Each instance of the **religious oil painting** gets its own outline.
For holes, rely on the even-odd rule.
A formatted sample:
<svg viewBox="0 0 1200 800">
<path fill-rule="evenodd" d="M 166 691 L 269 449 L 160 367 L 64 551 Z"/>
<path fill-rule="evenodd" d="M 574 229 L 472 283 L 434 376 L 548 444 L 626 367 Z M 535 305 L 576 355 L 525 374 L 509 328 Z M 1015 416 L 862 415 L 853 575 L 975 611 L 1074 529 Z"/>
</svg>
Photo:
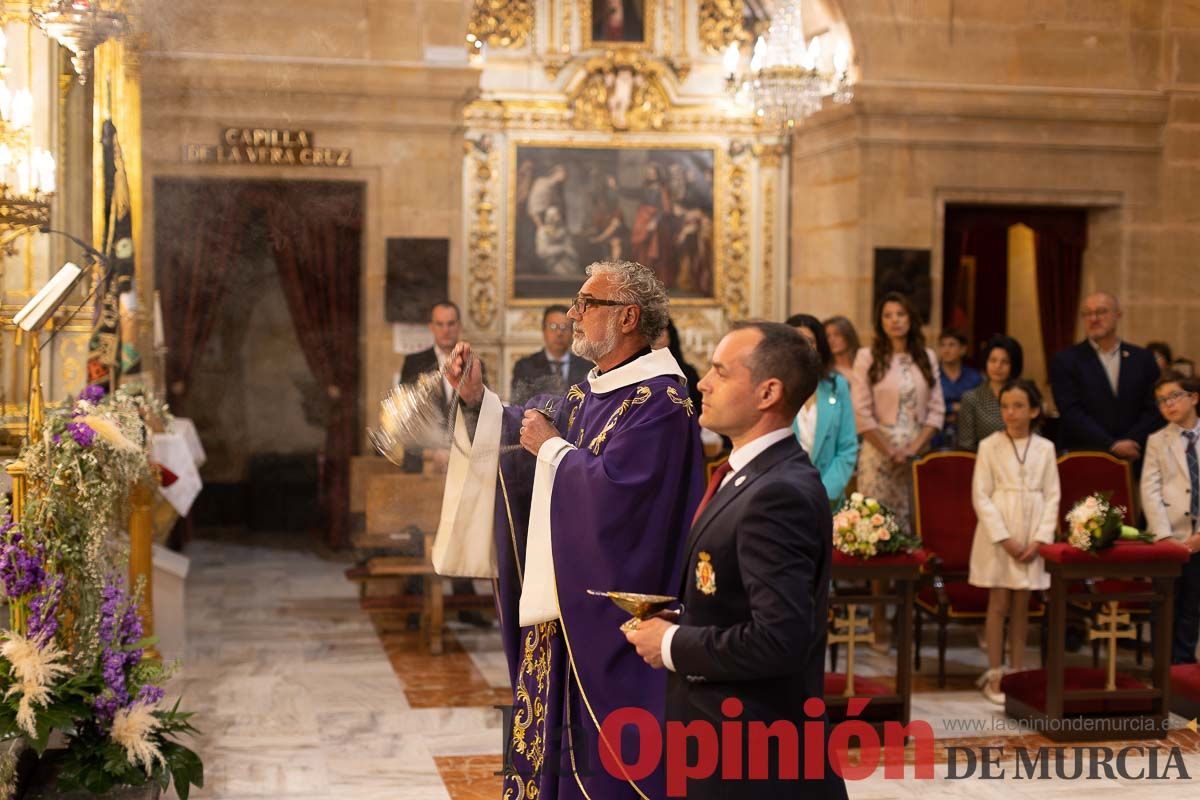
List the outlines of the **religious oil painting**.
<svg viewBox="0 0 1200 800">
<path fill-rule="evenodd" d="M 717 151 L 710 147 L 596 147 L 517 144 L 511 164 L 508 218 L 510 299 L 531 302 L 572 297 L 585 279 L 585 266 L 599 260 L 633 260 L 652 267 L 668 289 L 673 300 L 709 301 L 716 296 L 720 274 L 714 208 Z"/>
<path fill-rule="evenodd" d="M 651 42 L 656 0 L 578 0 L 582 26 L 585 37 L 585 47 L 648 46 Z"/>
</svg>

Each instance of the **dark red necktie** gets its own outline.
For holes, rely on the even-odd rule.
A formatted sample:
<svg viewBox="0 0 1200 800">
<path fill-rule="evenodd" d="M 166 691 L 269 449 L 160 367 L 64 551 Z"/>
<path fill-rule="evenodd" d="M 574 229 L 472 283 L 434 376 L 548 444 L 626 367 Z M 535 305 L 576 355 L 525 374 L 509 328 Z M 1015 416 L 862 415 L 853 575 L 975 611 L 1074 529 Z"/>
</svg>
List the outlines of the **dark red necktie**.
<svg viewBox="0 0 1200 800">
<path fill-rule="evenodd" d="M 720 487 L 723 480 L 732 470 L 732 464 L 727 460 L 715 469 L 709 481 L 704 495 L 694 515 L 692 525 L 694 526 L 699 519 L 704 510 Z"/>
</svg>

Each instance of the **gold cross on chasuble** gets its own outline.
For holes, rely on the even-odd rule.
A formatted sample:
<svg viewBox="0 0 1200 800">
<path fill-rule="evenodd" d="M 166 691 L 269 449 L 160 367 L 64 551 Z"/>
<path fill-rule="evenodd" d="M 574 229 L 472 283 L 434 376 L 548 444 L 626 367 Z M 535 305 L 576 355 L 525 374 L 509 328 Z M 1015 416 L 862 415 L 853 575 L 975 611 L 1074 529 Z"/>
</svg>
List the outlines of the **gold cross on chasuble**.
<svg viewBox="0 0 1200 800">
<path fill-rule="evenodd" d="M 828 644 L 847 644 L 846 684 L 842 696 L 853 696 L 855 689 L 855 654 L 857 642 L 872 643 L 876 640 L 874 633 L 870 631 L 870 618 L 857 618 L 857 604 L 847 604 L 847 616 L 843 619 L 836 616 L 832 608 L 829 612 L 830 630 L 828 636 Z"/>
<path fill-rule="evenodd" d="M 1124 638 L 1131 639 L 1135 638 L 1135 631 L 1130 622 L 1130 614 L 1120 612 L 1118 603 L 1113 600 L 1104 604 L 1103 610 L 1096 615 L 1096 624 L 1088 632 L 1088 640 L 1107 639 L 1107 679 L 1106 690 L 1111 691 L 1115 690 L 1116 662 L 1117 655 L 1116 640 Z"/>
</svg>

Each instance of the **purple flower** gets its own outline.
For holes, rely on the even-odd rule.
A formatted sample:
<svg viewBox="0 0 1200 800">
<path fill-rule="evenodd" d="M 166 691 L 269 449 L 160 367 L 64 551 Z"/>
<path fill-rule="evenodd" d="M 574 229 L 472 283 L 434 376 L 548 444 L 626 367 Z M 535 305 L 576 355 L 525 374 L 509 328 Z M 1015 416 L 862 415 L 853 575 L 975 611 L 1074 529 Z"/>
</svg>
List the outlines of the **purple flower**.
<svg viewBox="0 0 1200 800">
<path fill-rule="evenodd" d="M 29 638 L 42 646 L 56 635 L 59 624 L 57 613 L 64 581 L 61 576 L 55 576 L 47 584 L 43 591 L 31 599 L 29 605 L 30 616 L 27 625 L 27 633 Z"/>
<path fill-rule="evenodd" d="M 107 392 L 104 386 L 96 384 L 90 384 L 81 391 L 79 397 L 80 400 L 85 400 L 93 404 L 99 403 L 106 396 Z"/>
<path fill-rule="evenodd" d="M 12 599 L 39 592 L 45 587 L 47 575 L 44 565 L 45 554 L 43 545 L 39 544 L 31 550 L 22 544 L 22 535 L 8 523 L 3 528 L 4 534 L 8 534 L 6 540 L 0 547 L 0 580 L 4 585 L 4 593 Z"/>
<path fill-rule="evenodd" d="M 161 698 L 161 690 L 156 687 L 142 687 L 136 700 L 131 699 L 127 683 L 128 671 L 138 665 L 144 656 L 142 649 L 125 649 L 141 640 L 143 633 L 143 625 L 136 606 L 127 595 L 118 582 L 105 584 L 103 589 L 98 632 L 102 648 L 100 663 L 105 688 L 92 704 L 103 727 L 110 725 L 117 710 L 143 700 L 143 695 L 154 698 L 151 703 Z"/>
<path fill-rule="evenodd" d="M 86 448 L 91 447 L 96 437 L 96 431 L 86 424 L 81 422 L 72 422 L 67 425 L 68 431 L 80 447 Z"/>
<path fill-rule="evenodd" d="M 151 684 L 145 684 L 140 688 L 135 702 L 150 705 L 156 704 L 162 700 L 165 695 L 165 689 Z"/>
</svg>

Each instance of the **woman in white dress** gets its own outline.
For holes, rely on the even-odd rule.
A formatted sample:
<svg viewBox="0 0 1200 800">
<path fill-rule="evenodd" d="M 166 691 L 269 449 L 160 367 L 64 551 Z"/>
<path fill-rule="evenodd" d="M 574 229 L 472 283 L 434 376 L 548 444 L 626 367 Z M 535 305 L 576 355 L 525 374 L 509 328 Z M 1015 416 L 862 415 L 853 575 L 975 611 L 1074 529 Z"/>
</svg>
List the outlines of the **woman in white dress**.
<svg viewBox="0 0 1200 800">
<path fill-rule="evenodd" d="M 1028 606 L 1031 591 L 1048 589 L 1050 582 L 1038 551 L 1039 545 L 1053 543 L 1060 495 L 1055 446 L 1032 430 L 1041 412 L 1041 395 L 1034 383 L 1023 379 L 1006 384 L 999 397 L 1005 430 L 990 435 L 980 443 L 973 478 L 973 504 L 978 520 L 971 551 L 968 580 L 971 585 L 990 589 L 985 630 L 989 669 L 978 680 L 986 699 L 1001 706 L 1005 702 L 999 686 L 1005 671 L 1003 665 L 1005 617 L 1009 620 L 1010 663 L 1012 672 L 1022 670 L 1028 623 Z"/>
</svg>

